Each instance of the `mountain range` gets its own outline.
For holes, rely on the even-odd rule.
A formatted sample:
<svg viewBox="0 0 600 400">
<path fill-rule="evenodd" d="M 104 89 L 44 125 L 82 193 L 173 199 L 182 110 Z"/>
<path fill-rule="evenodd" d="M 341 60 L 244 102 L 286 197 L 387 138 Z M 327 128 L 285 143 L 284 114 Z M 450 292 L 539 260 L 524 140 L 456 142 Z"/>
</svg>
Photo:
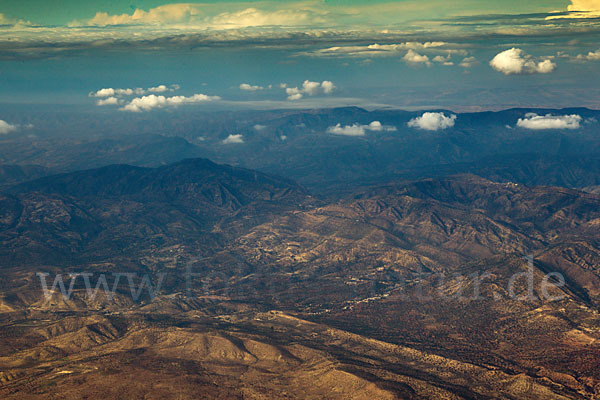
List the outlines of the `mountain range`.
<svg viewBox="0 0 600 400">
<path fill-rule="evenodd" d="M 600 327 L 598 308 L 600 301 L 600 196 L 576 189 L 491 180 L 469 173 L 412 179 L 405 177 L 372 184 L 354 183 L 321 191 L 266 173 L 194 157 L 162 166 L 144 167 L 119 164 L 43 177 L 5 187 L 0 198 L 0 288 L 0 392 L 4 398 L 46 398 L 60 386 L 63 398 L 80 398 L 85 395 L 163 398 L 176 394 L 209 398 L 270 398 L 285 395 L 290 398 L 439 398 L 592 399 L 599 391 Z M 95 283 L 104 275 L 115 288 L 114 299 L 103 295 L 92 298 L 81 277 L 84 272 Z M 133 298 L 126 281 L 115 278 L 120 273 L 133 274 L 136 286 L 147 275 L 157 291 Z M 72 296 L 67 301 L 56 286 L 50 298 L 44 297 L 39 272 L 49 285 L 58 276 L 73 284 Z M 125 384 L 133 377 L 153 382 L 153 386 Z"/>
<path fill-rule="evenodd" d="M 379 184 L 401 179 L 413 179 L 471 173 L 497 181 L 582 188 L 600 185 L 600 162 L 597 155 L 600 148 L 600 138 L 596 131 L 600 112 L 582 108 L 553 110 L 549 109 L 511 109 L 506 111 L 455 114 L 447 110 L 432 110 L 448 116 L 457 115 L 454 125 L 445 129 L 427 130 L 411 127 L 407 124 L 424 113 L 395 110 L 371 111 L 353 107 L 331 109 L 266 111 L 227 113 L 200 113 L 182 110 L 167 118 L 163 113 L 111 120 L 102 115 L 81 115 L 82 122 L 72 121 L 75 131 L 42 131 L 37 135 L 27 135 L 17 132 L 0 137 L 0 187 L 51 174 L 94 168 L 119 163 L 148 167 L 164 165 L 188 158 L 205 157 L 217 162 L 238 166 L 293 179 L 314 192 L 334 194 L 353 186 Z M 532 115 L 576 116 L 580 118 L 578 129 L 554 129 L 532 130 L 518 125 L 519 120 Z M 359 135 L 349 136 L 343 129 L 336 134 L 329 129 L 339 124 L 340 128 L 359 126 Z M 43 114 L 38 122 L 33 115 L 29 122 L 51 126 L 52 116 Z M 374 120 L 382 124 L 373 130 L 367 128 Z M 229 135 L 238 137 L 237 142 L 227 143 Z M 89 131 L 81 136 L 80 129 Z"/>
</svg>

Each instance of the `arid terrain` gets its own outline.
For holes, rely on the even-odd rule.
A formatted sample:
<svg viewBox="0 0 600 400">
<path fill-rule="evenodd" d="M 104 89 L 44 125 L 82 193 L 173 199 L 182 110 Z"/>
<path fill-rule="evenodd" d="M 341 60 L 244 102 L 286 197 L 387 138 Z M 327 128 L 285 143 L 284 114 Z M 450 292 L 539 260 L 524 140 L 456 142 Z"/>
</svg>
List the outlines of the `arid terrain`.
<svg viewBox="0 0 600 400">
<path fill-rule="evenodd" d="M 0 298 L 0 392 L 3 398 L 158 398 L 481 399 L 592 399 L 600 393 L 600 269 L 600 196 L 572 189 L 495 182 L 469 174 L 357 188 L 335 197 L 315 196 L 291 181 L 195 158 L 155 169 L 118 165 L 48 177 L 9 187 L 0 199 L 0 257 L 3 263 Z"/>
</svg>

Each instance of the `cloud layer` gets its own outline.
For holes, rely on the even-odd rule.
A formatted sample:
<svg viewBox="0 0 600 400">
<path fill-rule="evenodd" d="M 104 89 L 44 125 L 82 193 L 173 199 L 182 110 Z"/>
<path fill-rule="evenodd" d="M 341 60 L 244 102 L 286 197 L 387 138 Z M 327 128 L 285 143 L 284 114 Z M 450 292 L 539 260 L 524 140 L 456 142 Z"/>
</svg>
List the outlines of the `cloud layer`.
<svg viewBox="0 0 600 400">
<path fill-rule="evenodd" d="M 553 72 L 556 68 L 556 64 L 549 59 L 538 61 L 534 60 L 533 57 L 525 53 L 522 49 L 516 48 L 512 48 L 496 55 L 490 62 L 490 66 L 497 71 L 506 75 L 523 74 L 548 73 Z"/>
<path fill-rule="evenodd" d="M 327 48 L 306 53 L 305 55 L 320 57 L 378 57 L 397 56 L 406 52 L 408 50 L 419 51 L 426 50 L 450 50 L 449 48 L 457 45 L 439 41 L 435 42 L 406 42 L 394 44 L 378 44 L 376 43 L 369 45 L 337 46 Z"/>
<path fill-rule="evenodd" d="M 412 119 L 408 122 L 408 126 L 414 128 L 431 131 L 435 131 L 449 128 L 454 126 L 457 116 L 453 114 L 447 117 L 444 113 L 438 112 L 439 113 L 431 112 L 425 112 L 422 116 Z"/>
<path fill-rule="evenodd" d="M 517 126 L 523 128 L 533 130 L 560 129 L 571 129 L 571 130 L 580 128 L 580 124 L 582 120 L 581 116 L 574 114 L 571 115 L 557 116 L 549 114 L 543 116 L 533 113 L 529 113 L 525 115 L 525 117 L 517 120 Z"/>
</svg>

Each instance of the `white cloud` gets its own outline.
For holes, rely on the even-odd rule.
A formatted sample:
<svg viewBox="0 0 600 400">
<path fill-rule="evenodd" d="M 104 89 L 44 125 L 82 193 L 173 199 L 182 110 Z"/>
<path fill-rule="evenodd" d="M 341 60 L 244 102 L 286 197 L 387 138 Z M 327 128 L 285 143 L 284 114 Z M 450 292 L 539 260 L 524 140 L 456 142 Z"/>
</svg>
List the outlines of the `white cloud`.
<svg viewBox="0 0 600 400">
<path fill-rule="evenodd" d="M 127 89 L 115 89 L 115 95 L 120 96 L 130 96 L 134 94 L 143 94 L 144 92 L 144 90 L 140 88 L 133 89 L 129 88 L 125 88 Z"/>
<path fill-rule="evenodd" d="M 403 58 L 403 60 L 410 64 L 418 65 L 420 64 L 431 65 L 431 63 L 428 56 L 426 55 L 422 55 L 418 53 L 411 49 L 407 52 Z"/>
<path fill-rule="evenodd" d="M 338 135 L 349 136 L 364 136 L 366 133 L 365 126 L 363 125 L 356 124 L 343 126 L 339 123 L 334 126 L 332 126 L 327 129 L 327 133 L 330 133 Z"/>
<path fill-rule="evenodd" d="M 392 126 L 383 125 L 378 121 L 373 121 L 367 125 L 363 125 L 356 123 L 352 125 L 347 125 L 343 126 L 339 123 L 334 126 L 330 126 L 327 130 L 327 133 L 338 135 L 349 136 L 365 136 L 366 131 L 373 131 L 377 132 L 386 131 L 396 131 L 396 128 Z"/>
<path fill-rule="evenodd" d="M 287 87 L 286 86 L 285 91 L 288 97 L 288 100 L 298 100 L 302 98 L 304 96 L 303 95 L 300 90 L 296 87 L 292 88 Z"/>
<path fill-rule="evenodd" d="M 259 124 L 257 124 L 253 126 L 253 129 L 257 131 L 262 131 L 266 129 L 267 127 L 267 126 Z"/>
<path fill-rule="evenodd" d="M 320 82 L 315 82 L 306 80 L 303 82 L 302 89 L 302 93 L 308 94 L 308 95 L 312 96 L 317 94 L 321 86 Z"/>
<path fill-rule="evenodd" d="M 600 60 L 600 49 L 593 52 L 589 51 L 587 55 L 580 54 L 575 58 L 580 61 L 595 61 Z"/>
<path fill-rule="evenodd" d="M 167 97 L 160 95 L 159 96 L 152 94 L 146 96 L 135 98 L 119 110 L 126 111 L 135 112 L 148 111 L 154 108 L 160 108 L 168 106 L 176 106 L 184 104 L 202 103 L 220 100 L 220 96 L 210 96 L 203 94 L 195 94 L 192 96 L 187 97 L 183 96 L 177 96 Z"/>
<path fill-rule="evenodd" d="M 372 121 L 366 128 L 367 130 L 380 132 L 381 131 L 388 131 L 388 132 L 392 131 L 396 131 L 397 129 L 396 127 L 387 125 L 382 125 L 380 121 Z"/>
<path fill-rule="evenodd" d="M 436 131 L 442 129 L 446 129 L 454 126 L 457 116 L 452 114 L 448 118 L 444 113 L 426 112 L 422 116 L 412 119 L 408 122 L 408 126 L 415 128 L 432 131 Z"/>
<path fill-rule="evenodd" d="M 230 134 L 226 139 L 222 140 L 221 144 L 239 144 L 244 143 L 243 135 L 239 134 Z"/>
<path fill-rule="evenodd" d="M 336 88 L 333 82 L 325 80 L 322 83 L 306 80 L 303 83 L 301 88 L 295 87 L 288 87 L 288 85 L 284 83 L 280 84 L 280 87 L 284 89 L 290 101 L 302 99 L 305 94 L 311 96 L 317 95 L 321 92 L 325 94 L 331 94 Z"/>
<path fill-rule="evenodd" d="M 478 60 L 474 57 L 467 57 L 463 59 L 459 65 L 464 68 L 471 68 L 475 66 L 480 64 Z"/>
<path fill-rule="evenodd" d="M 436 55 L 432 60 L 434 62 L 436 62 L 446 66 L 451 66 L 455 64 L 451 61 L 451 56 L 449 55 L 444 56 L 440 55 Z"/>
<path fill-rule="evenodd" d="M 91 97 L 104 97 L 125 96 L 129 96 L 134 94 L 134 93 L 138 94 L 142 94 L 146 91 L 140 88 L 136 89 L 127 88 L 123 89 L 117 88 L 119 89 L 109 88 L 104 88 L 97 91 L 98 92 L 93 92 L 88 95 Z"/>
<path fill-rule="evenodd" d="M 167 105 L 167 99 L 163 96 L 150 95 L 137 98 L 135 98 L 129 103 L 120 109 L 124 111 L 139 112 L 143 110 L 146 111 L 150 110 L 156 107 L 162 107 Z"/>
<path fill-rule="evenodd" d="M 533 57 L 525 53 L 522 49 L 516 48 L 512 48 L 496 55 L 490 62 L 490 66 L 497 71 L 506 75 L 519 74 L 528 74 L 541 73 L 543 74 L 553 72 L 556 68 L 556 64 L 549 59 L 538 61 L 534 60 Z"/>
<path fill-rule="evenodd" d="M 147 89 L 147 92 L 151 93 L 155 93 L 172 92 L 178 89 L 178 85 L 173 85 L 170 87 L 165 86 L 167 85 L 162 84 L 155 87 L 151 87 Z"/>
<path fill-rule="evenodd" d="M 104 88 L 92 93 L 91 92 L 89 96 L 92 97 L 105 97 L 114 96 L 115 94 L 115 89 L 111 88 Z"/>
<path fill-rule="evenodd" d="M 99 99 L 96 104 L 99 106 L 110 105 L 118 105 L 120 100 L 115 97 L 108 97 L 104 99 Z"/>
<path fill-rule="evenodd" d="M 17 125 L 10 124 L 4 121 L 5 120 L 0 120 L 0 134 L 7 134 L 16 131 L 18 127 Z"/>
<path fill-rule="evenodd" d="M 256 85 L 252 85 L 247 83 L 243 83 L 239 85 L 239 87 L 240 89 L 246 91 L 254 91 L 263 90 L 264 88 L 264 87 Z"/>
<path fill-rule="evenodd" d="M 101 98 L 106 97 L 117 97 L 137 95 L 143 95 L 147 93 L 156 93 L 171 92 L 179 90 L 180 86 L 176 84 L 171 85 L 167 86 L 162 84 L 155 87 L 151 87 L 147 89 L 139 88 L 104 88 L 97 91 L 89 94 L 90 97 L 97 97 Z"/>
<path fill-rule="evenodd" d="M 330 81 L 323 81 L 321 84 L 322 89 L 325 94 L 329 94 L 333 92 L 335 90 L 336 86 Z"/>
<path fill-rule="evenodd" d="M 517 126 L 522 128 L 534 130 L 555 129 L 578 129 L 582 120 L 581 116 L 573 114 L 573 115 L 556 116 L 549 114 L 542 116 L 532 113 L 527 113 L 523 119 L 518 119 Z"/>
</svg>

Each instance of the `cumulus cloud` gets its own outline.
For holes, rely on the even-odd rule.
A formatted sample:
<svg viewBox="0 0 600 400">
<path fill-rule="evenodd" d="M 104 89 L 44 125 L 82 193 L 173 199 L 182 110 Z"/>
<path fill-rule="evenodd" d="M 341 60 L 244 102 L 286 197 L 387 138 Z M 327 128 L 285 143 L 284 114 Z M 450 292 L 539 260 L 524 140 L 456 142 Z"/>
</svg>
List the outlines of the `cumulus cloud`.
<svg viewBox="0 0 600 400">
<path fill-rule="evenodd" d="M 95 92 L 89 93 L 90 97 L 100 97 L 100 98 L 104 97 L 125 96 L 130 96 L 134 94 L 141 94 L 145 93 L 145 90 L 138 88 L 134 89 L 128 88 L 123 89 L 119 88 L 116 89 L 112 88 L 104 88 Z"/>
<path fill-rule="evenodd" d="M 160 108 L 170 106 L 176 106 L 184 104 L 203 103 L 220 100 L 220 96 L 210 96 L 203 94 L 195 94 L 189 97 L 183 96 L 177 96 L 167 97 L 160 95 L 159 96 L 153 94 L 132 99 L 129 103 L 122 107 L 120 110 L 134 112 L 148 111 L 156 108 Z"/>
<path fill-rule="evenodd" d="M 471 68 L 475 66 L 480 64 L 478 60 L 474 57 L 467 57 L 463 59 L 459 65 L 464 68 Z"/>
<path fill-rule="evenodd" d="M 147 89 L 147 92 L 151 93 L 155 93 L 172 92 L 179 89 L 179 85 L 172 85 L 169 87 L 163 84 L 162 84 L 155 87 L 151 87 Z"/>
<path fill-rule="evenodd" d="M 16 131 L 18 128 L 18 126 L 5 122 L 7 121 L 1 120 L 0 121 L 0 134 L 7 134 Z"/>
<path fill-rule="evenodd" d="M 517 126 L 523 128 L 533 130 L 558 129 L 578 129 L 582 120 L 581 116 L 575 114 L 569 115 L 557 116 L 549 114 L 542 116 L 535 113 L 529 113 L 525 115 L 525 117 L 517 120 Z"/>
<path fill-rule="evenodd" d="M 411 49 L 407 52 L 403 58 L 403 60 L 410 64 L 416 65 L 423 64 L 427 65 L 431 65 L 431 63 L 428 56 L 426 55 L 422 55 Z"/>
<path fill-rule="evenodd" d="M 455 126 L 456 115 L 447 116 L 443 113 L 439 112 L 425 112 L 422 116 L 412 119 L 408 122 L 408 126 L 411 127 L 425 130 L 434 131 L 445 129 Z"/>
<path fill-rule="evenodd" d="M 239 144 L 244 143 L 243 135 L 241 134 L 231 134 L 220 143 L 225 144 Z"/>
<path fill-rule="evenodd" d="M 303 83 L 301 88 L 295 87 L 288 87 L 288 85 L 284 83 L 280 84 L 280 87 L 285 90 L 288 100 L 297 100 L 301 99 L 305 95 L 313 96 L 318 94 L 321 92 L 325 94 L 331 94 L 337 87 L 330 81 L 317 82 L 306 80 Z"/>
<path fill-rule="evenodd" d="M 103 88 L 95 92 L 92 92 L 88 95 L 91 97 L 96 97 L 100 98 L 109 97 L 117 97 L 137 95 L 143 95 L 147 93 L 154 93 L 173 92 L 180 89 L 180 85 L 174 84 L 167 86 L 162 84 L 155 87 L 151 87 L 146 89 L 140 88 Z"/>
<path fill-rule="evenodd" d="M 339 123 L 334 126 L 332 126 L 327 129 L 327 133 L 330 133 L 338 135 L 349 136 L 363 136 L 367 133 L 364 125 L 355 124 L 343 126 Z"/>
<path fill-rule="evenodd" d="M 267 127 L 267 126 L 259 124 L 257 124 L 253 126 L 253 129 L 257 131 L 262 131 L 266 129 Z"/>
<path fill-rule="evenodd" d="M 110 105 L 118 105 L 119 103 L 119 99 L 115 97 L 106 97 L 108 98 L 100 99 L 98 100 L 96 104 L 99 106 Z"/>
<path fill-rule="evenodd" d="M 537 61 L 531 56 L 526 53 L 521 49 L 517 48 L 512 48 L 496 55 L 490 62 L 490 66 L 497 71 L 507 75 L 519 74 L 552 73 L 556 68 L 556 64 L 549 59 Z"/>
<path fill-rule="evenodd" d="M 316 95 L 319 91 L 321 85 L 319 82 L 315 82 L 306 80 L 303 83 L 302 89 L 302 93 L 305 93 L 311 96 Z"/>
<path fill-rule="evenodd" d="M 243 83 L 239 85 L 239 87 L 240 89 L 246 91 L 254 91 L 263 90 L 264 88 L 264 87 L 256 85 L 252 85 L 247 83 Z"/>
<path fill-rule="evenodd" d="M 581 54 L 577 55 L 576 59 L 580 61 L 595 61 L 600 60 L 600 49 L 597 50 L 593 52 L 589 52 L 585 55 Z"/>
<path fill-rule="evenodd" d="M 393 126 L 387 125 L 383 125 L 378 121 L 374 121 L 369 124 L 367 129 L 371 131 L 389 131 L 387 132 L 395 131 L 398 129 L 397 128 Z"/>
<path fill-rule="evenodd" d="M 111 88 L 104 88 L 92 93 L 90 93 L 90 97 L 105 97 L 114 96 L 115 94 L 115 89 Z"/>
<path fill-rule="evenodd" d="M 288 97 L 288 100 L 298 100 L 302 98 L 304 96 L 303 95 L 298 87 L 290 88 L 286 87 L 285 90 L 286 93 Z"/>
<path fill-rule="evenodd" d="M 332 81 L 323 81 L 321 84 L 322 89 L 325 94 L 329 94 L 333 92 L 335 89 L 336 88 Z"/>
<path fill-rule="evenodd" d="M 327 133 L 338 135 L 347 136 L 365 136 L 367 131 L 381 132 L 382 131 L 394 131 L 397 129 L 392 126 L 382 125 L 380 121 L 373 121 L 367 125 L 363 125 L 356 123 L 352 125 L 347 125 L 343 126 L 339 123 L 334 126 L 330 126 L 327 130 Z"/>
<path fill-rule="evenodd" d="M 440 55 L 436 55 L 432 60 L 434 62 L 436 62 L 446 66 L 453 66 L 454 64 L 451 60 L 451 56 L 449 55 L 444 56 Z"/>
</svg>

